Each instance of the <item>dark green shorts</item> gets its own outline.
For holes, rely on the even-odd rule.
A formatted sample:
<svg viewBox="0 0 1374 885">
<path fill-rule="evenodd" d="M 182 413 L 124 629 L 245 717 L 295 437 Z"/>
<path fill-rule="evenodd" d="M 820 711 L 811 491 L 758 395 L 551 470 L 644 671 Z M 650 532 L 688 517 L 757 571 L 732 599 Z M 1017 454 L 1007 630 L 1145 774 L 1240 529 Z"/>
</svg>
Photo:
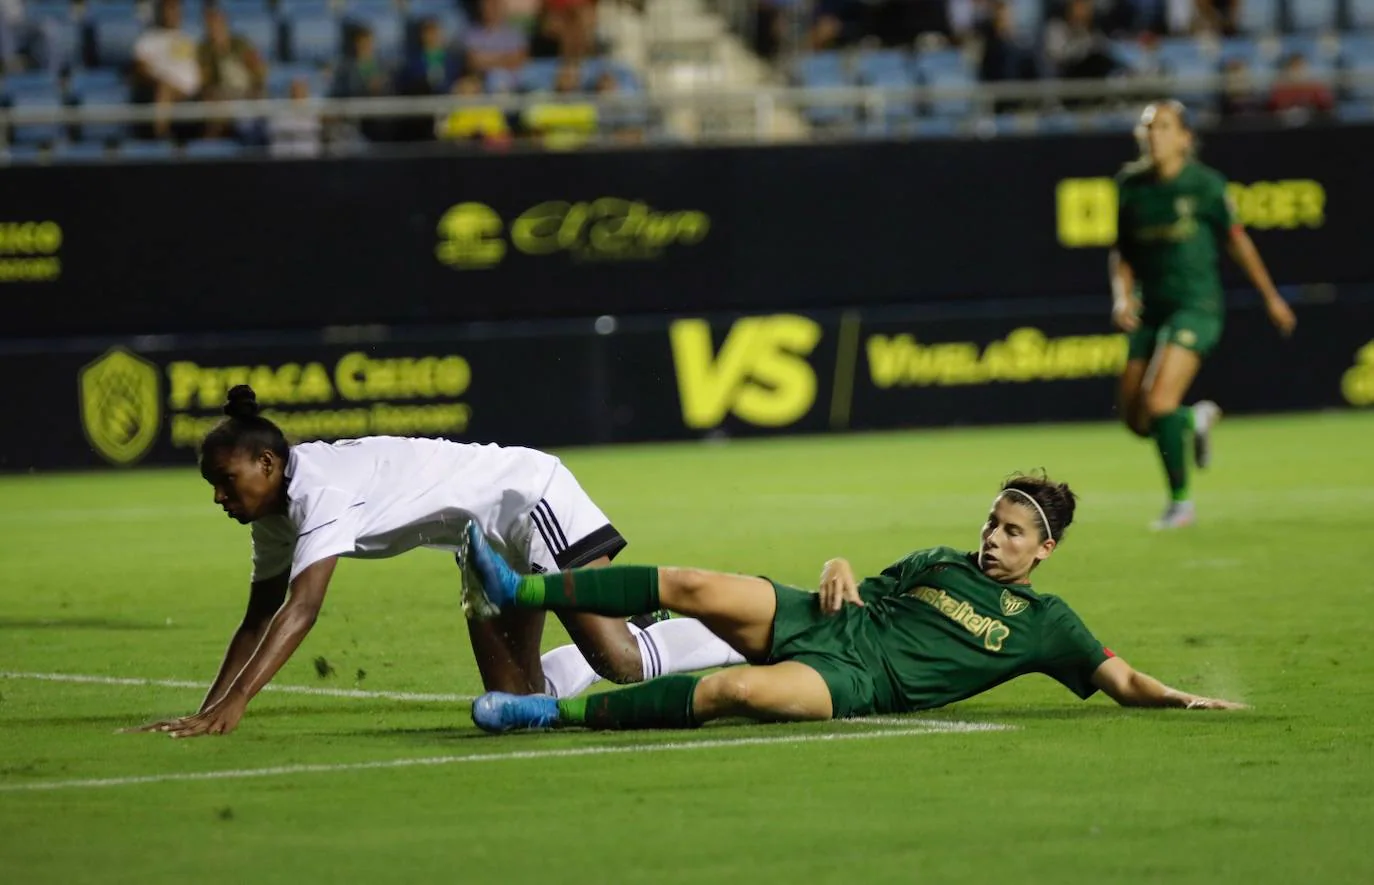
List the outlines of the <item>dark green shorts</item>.
<svg viewBox="0 0 1374 885">
<path fill-rule="evenodd" d="M 1204 358 L 1214 350 L 1221 338 L 1223 327 L 1223 316 L 1209 311 L 1182 309 L 1166 315 L 1157 322 L 1148 322 L 1143 319 L 1141 324 L 1129 337 L 1128 358 L 1132 360 L 1150 360 L 1157 348 L 1166 344 L 1175 344 L 1197 353 Z"/>
<path fill-rule="evenodd" d="M 795 661 L 809 666 L 821 675 L 830 692 L 834 719 L 869 715 L 875 712 L 876 696 L 874 683 L 866 664 L 857 651 L 854 634 L 863 628 L 864 616 L 861 609 L 846 604 L 836 615 L 825 615 L 819 610 L 819 595 L 769 581 L 774 586 L 776 601 L 772 647 L 768 662 Z"/>
</svg>

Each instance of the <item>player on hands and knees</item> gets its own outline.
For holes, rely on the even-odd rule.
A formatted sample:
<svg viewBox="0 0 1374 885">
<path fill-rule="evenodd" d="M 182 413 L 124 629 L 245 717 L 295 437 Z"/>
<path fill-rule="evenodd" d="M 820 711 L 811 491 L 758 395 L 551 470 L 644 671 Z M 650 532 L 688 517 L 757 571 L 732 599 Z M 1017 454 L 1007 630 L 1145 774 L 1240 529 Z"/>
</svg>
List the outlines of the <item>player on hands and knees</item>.
<svg viewBox="0 0 1374 885">
<path fill-rule="evenodd" d="M 214 489 L 214 502 L 239 523 L 252 525 L 253 573 L 248 608 L 198 713 L 142 727 L 184 736 L 233 731 L 249 702 L 285 664 L 314 624 L 339 557 L 387 558 L 421 546 L 457 551 L 464 546 L 469 523 L 516 567 L 533 572 L 606 565 L 627 543 L 557 458 L 536 450 L 403 437 L 378 437 L 290 446 L 278 426 L 261 416 L 253 390 L 241 385 L 229 391 L 225 420 L 208 433 L 201 446 L 201 473 Z M 471 641 L 485 688 L 528 694 L 545 688 L 539 656 L 543 612 L 513 609 L 491 620 L 469 619 Z M 588 659 L 581 665 L 617 682 L 632 682 L 664 672 L 652 631 L 636 631 L 622 619 L 565 611 L 559 616 Z M 698 653 L 717 665 L 728 662 L 735 653 L 699 623 L 674 624 L 675 641 L 695 627 Z"/>
<path fill-rule="evenodd" d="M 1068 487 L 1031 475 L 1007 480 L 991 507 L 976 554 L 940 547 L 918 551 L 860 583 L 844 559 L 826 562 L 818 595 L 762 579 L 687 569 L 628 566 L 521 577 L 492 552 L 480 532 L 472 531 L 470 557 L 486 598 L 500 610 L 588 611 L 610 616 L 665 608 L 700 620 L 754 664 L 702 676 L 677 675 L 569 701 L 488 692 L 473 704 L 473 720 L 486 731 L 577 726 L 605 729 L 691 727 L 721 717 L 798 721 L 917 711 L 954 703 L 1031 672 L 1048 675 L 1085 699 L 1100 689 L 1121 704 L 1133 706 L 1233 709 L 1241 705 L 1175 690 L 1138 671 L 1100 644 L 1069 606 L 1056 596 L 1037 593 L 1029 583 L 1032 570 L 1056 551 L 1073 517 L 1075 499 Z"/>
<path fill-rule="evenodd" d="M 1155 441 L 1169 487 L 1170 501 L 1155 527 L 1167 529 L 1191 525 L 1196 515 L 1190 495 L 1187 436 L 1193 432 L 1193 459 L 1201 469 L 1210 463 L 1211 432 L 1222 413 L 1215 403 L 1206 400 L 1189 407 L 1181 405 L 1203 361 L 1220 340 L 1225 315 L 1219 268 L 1219 250 L 1225 248 L 1260 292 L 1271 321 L 1285 337 L 1296 327 L 1295 315 L 1276 290 L 1262 260 L 1227 199 L 1225 177 L 1196 160 L 1194 138 L 1184 107 L 1174 100 L 1148 105 L 1136 130 L 1144 157 L 1124 168 L 1118 178 L 1119 202 L 1118 241 L 1110 256 L 1114 324 L 1129 335 L 1128 361 L 1120 381 L 1119 404 L 1121 419 L 1134 434 Z"/>
</svg>

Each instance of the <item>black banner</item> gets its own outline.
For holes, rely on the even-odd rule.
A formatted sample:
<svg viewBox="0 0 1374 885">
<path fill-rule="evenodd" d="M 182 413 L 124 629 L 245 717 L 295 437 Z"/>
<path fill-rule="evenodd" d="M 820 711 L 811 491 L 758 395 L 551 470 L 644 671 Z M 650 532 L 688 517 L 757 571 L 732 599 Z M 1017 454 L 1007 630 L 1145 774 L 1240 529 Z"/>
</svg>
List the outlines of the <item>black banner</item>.
<svg viewBox="0 0 1374 885">
<path fill-rule="evenodd" d="M 1106 289 L 1104 249 L 1115 236 L 1114 172 L 1135 153 L 1132 140 L 1113 135 L 1023 139 L 556 154 L 125 166 L 16 167 L 0 171 L 0 295 L 6 308 L 0 338 L 233 331 L 548 318 L 820 309 L 867 305 L 1099 293 Z M 1229 176 L 1237 205 L 1279 283 L 1364 282 L 1374 269 L 1364 236 L 1374 185 L 1364 160 L 1374 154 L 1374 126 L 1209 135 L 1203 157 Z"/>
<path fill-rule="evenodd" d="M 818 431 L 1104 419 L 1113 417 L 1116 381 L 1126 361 L 1126 337 L 1107 329 L 1099 301 L 1076 310 L 1062 303 L 1019 313 L 997 310 L 953 316 L 909 308 L 612 322 L 550 324 L 474 332 L 421 329 L 374 330 L 368 340 L 333 340 L 321 335 L 183 337 L 0 352 L 8 414 L 23 416 L 22 430 L 0 435 L 0 471 L 143 464 L 191 464 L 197 443 L 218 418 L 226 389 L 241 382 L 253 385 L 268 414 L 295 440 L 399 434 L 546 446 Z M 1374 405 L 1374 293 L 1364 291 L 1298 307 L 1299 334 L 1280 340 L 1259 308 L 1232 310 L 1221 346 L 1206 363 L 1192 393 L 1217 399 L 1231 413 Z"/>
</svg>

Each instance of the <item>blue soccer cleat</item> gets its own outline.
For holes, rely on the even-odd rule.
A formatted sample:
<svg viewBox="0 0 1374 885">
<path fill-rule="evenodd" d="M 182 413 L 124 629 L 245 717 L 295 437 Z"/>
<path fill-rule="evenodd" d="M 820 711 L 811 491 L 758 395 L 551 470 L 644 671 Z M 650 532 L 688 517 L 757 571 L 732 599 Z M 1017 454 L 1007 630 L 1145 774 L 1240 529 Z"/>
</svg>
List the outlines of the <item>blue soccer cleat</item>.
<svg viewBox="0 0 1374 885">
<path fill-rule="evenodd" d="M 474 520 L 469 523 L 466 531 L 464 548 L 457 557 L 463 566 L 464 588 L 464 607 L 472 617 L 483 618 L 493 617 L 514 603 L 516 590 L 522 579 L 490 545 Z"/>
<path fill-rule="evenodd" d="M 479 697 L 472 705 L 472 719 L 477 726 L 487 732 L 500 733 L 522 729 L 548 730 L 557 725 L 559 717 L 557 699 L 546 695 L 518 695 L 502 692 L 488 692 Z"/>
</svg>

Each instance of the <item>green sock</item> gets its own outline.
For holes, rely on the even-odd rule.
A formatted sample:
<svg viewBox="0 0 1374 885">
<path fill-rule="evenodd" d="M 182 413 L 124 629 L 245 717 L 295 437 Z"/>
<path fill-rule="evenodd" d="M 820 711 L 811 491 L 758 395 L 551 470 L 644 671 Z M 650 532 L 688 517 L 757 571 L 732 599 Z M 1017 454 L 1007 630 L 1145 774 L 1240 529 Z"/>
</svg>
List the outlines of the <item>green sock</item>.
<svg viewBox="0 0 1374 885">
<path fill-rule="evenodd" d="M 552 574 L 527 576 L 523 579 L 516 592 L 517 607 L 581 611 L 608 616 L 625 617 L 657 611 L 660 607 L 658 588 L 658 568 L 651 566 L 615 566 L 611 567 L 582 569 Z"/>
<path fill-rule="evenodd" d="M 693 701 L 696 688 L 702 677 L 689 675 L 669 675 L 623 689 L 558 701 L 559 723 L 603 730 L 665 728 L 691 728 L 697 726 L 693 714 Z"/>
<path fill-rule="evenodd" d="M 1192 408 L 1182 407 L 1169 414 L 1155 419 L 1151 428 L 1164 468 L 1172 499 L 1177 502 L 1189 500 L 1187 441 L 1187 434 L 1193 428 Z"/>
</svg>

